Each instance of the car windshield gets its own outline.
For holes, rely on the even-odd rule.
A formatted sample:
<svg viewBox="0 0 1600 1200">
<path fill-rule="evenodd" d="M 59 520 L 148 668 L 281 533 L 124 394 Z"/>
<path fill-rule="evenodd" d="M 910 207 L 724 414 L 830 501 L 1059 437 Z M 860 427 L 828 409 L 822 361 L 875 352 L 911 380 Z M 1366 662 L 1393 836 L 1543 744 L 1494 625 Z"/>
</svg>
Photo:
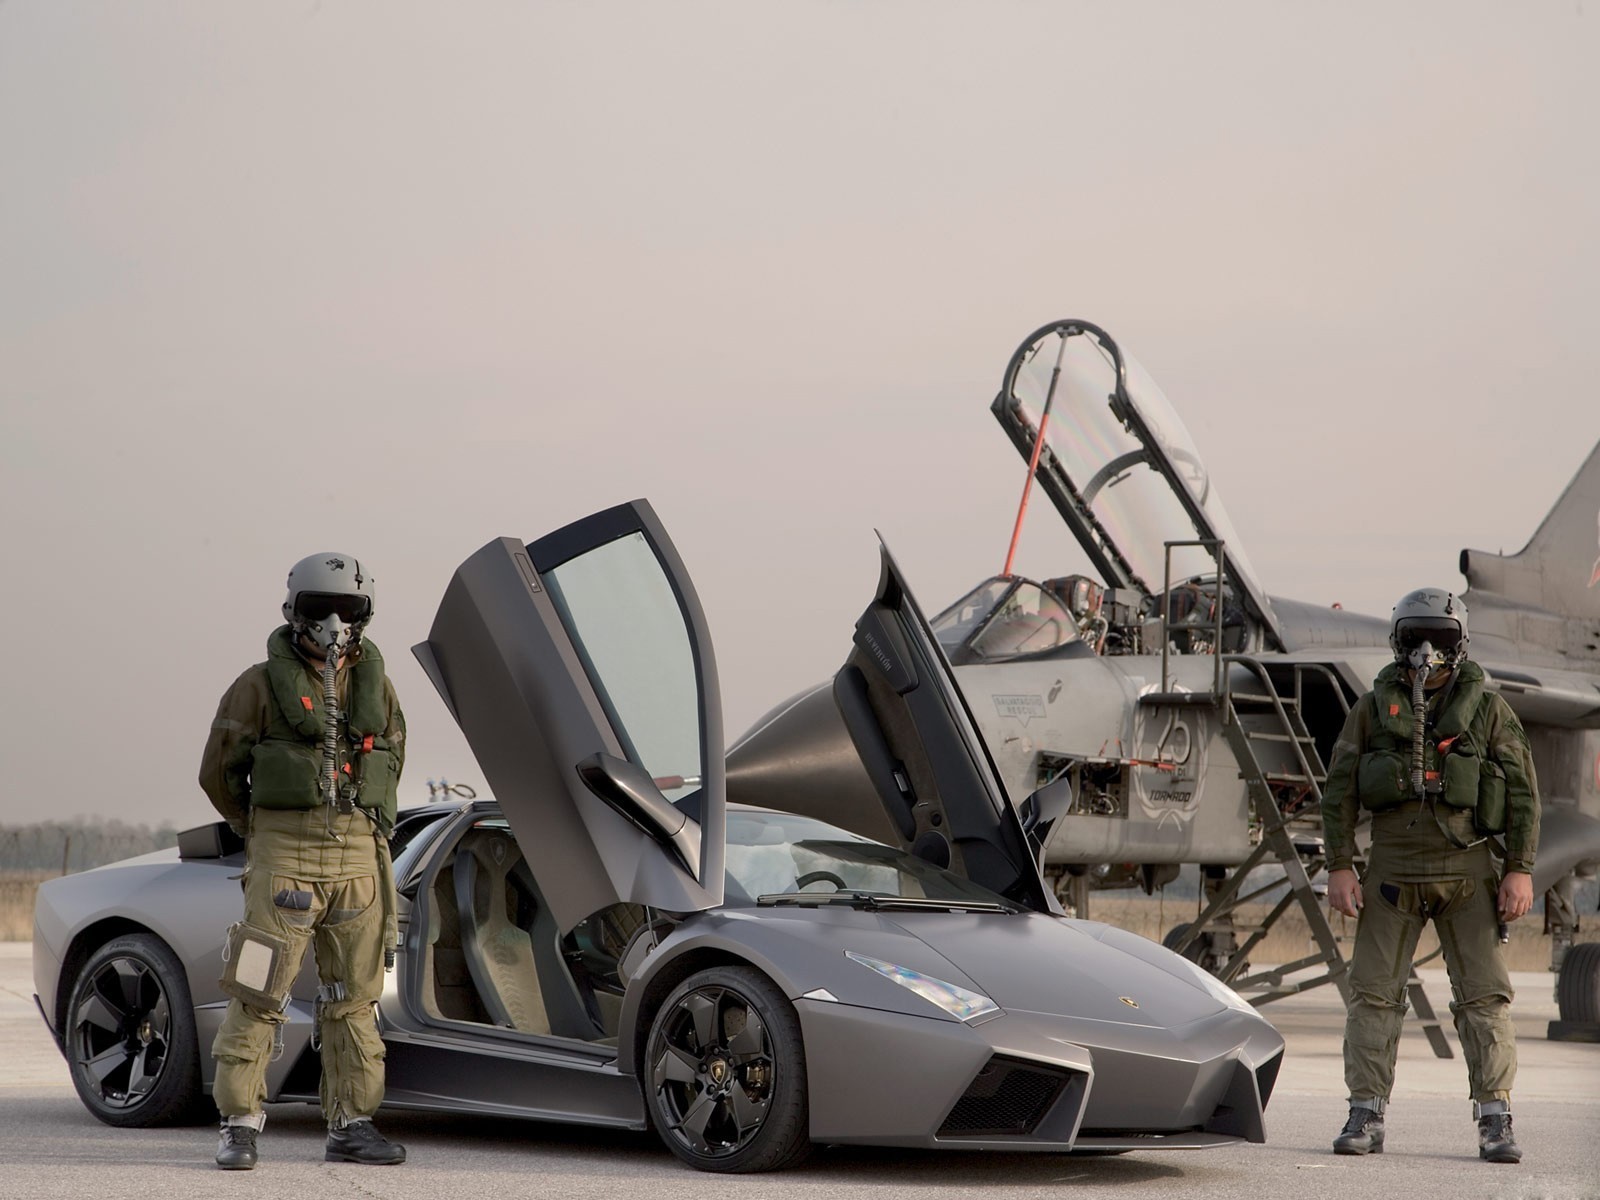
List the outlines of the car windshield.
<svg viewBox="0 0 1600 1200">
<path fill-rule="evenodd" d="M 1018 911 L 1015 904 L 964 878 L 910 854 L 810 818 L 768 811 L 729 809 L 727 818 L 726 905 L 751 907 L 763 896 L 815 893 L 820 899 L 837 892 L 928 901 L 996 905 L 1008 911 Z"/>
</svg>

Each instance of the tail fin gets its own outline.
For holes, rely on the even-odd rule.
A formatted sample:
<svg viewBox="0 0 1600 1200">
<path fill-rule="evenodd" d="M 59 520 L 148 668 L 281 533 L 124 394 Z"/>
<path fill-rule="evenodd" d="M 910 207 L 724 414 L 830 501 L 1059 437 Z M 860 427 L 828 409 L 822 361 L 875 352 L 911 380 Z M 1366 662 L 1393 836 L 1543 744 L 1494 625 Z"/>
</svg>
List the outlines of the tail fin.
<svg viewBox="0 0 1600 1200">
<path fill-rule="evenodd" d="M 1535 605 L 1563 616 L 1576 617 L 1600 613 L 1600 444 L 1596 445 L 1527 545 L 1515 555 L 1505 556 L 1474 550 L 1462 550 L 1460 568 L 1472 589 L 1492 592 L 1519 603 Z"/>
</svg>

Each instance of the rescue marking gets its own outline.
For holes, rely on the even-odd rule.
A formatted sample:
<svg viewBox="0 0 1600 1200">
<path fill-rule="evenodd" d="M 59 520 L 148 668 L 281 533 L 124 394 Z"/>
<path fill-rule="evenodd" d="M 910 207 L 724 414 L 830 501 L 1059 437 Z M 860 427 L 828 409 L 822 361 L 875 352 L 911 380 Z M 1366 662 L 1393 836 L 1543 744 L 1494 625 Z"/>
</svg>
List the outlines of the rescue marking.
<svg viewBox="0 0 1600 1200">
<path fill-rule="evenodd" d="M 999 716 L 1018 719 L 1025 726 L 1032 718 L 1042 718 L 1047 715 L 1044 697 L 1036 694 L 993 694 L 992 698 Z"/>
</svg>

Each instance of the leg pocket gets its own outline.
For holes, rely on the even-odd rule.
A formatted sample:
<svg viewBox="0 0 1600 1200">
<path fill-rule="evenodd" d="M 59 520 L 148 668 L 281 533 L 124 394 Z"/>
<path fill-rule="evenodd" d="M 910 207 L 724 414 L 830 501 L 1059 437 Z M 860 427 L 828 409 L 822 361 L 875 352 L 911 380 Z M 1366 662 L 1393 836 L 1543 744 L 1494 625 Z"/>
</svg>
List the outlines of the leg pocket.
<svg viewBox="0 0 1600 1200">
<path fill-rule="evenodd" d="M 309 929 L 315 922 L 317 914 L 321 907 L 314 885 L 281 876 L 274 876 L 272 880 L 272 903 L 276 918 L 286 926 Z"/>
<path fill-rule="evenodd" d="M 384 909 L 378 898 L 378 882 L 372 877 L 363 877 L 327 885 L 328 909 L 316 933 L 316 955 L 320 977 L 324 983 L 343 982 L 347 999 L 353 1002 L 369 1002 L 377 999 L 382 990 Z"/>
<path fill-rule="evenodd" d="M 294 978 L 298 971 L 298 960 L 292 953 L 294 946 L 288 937 L 240 921 L 230 928 L 225 946 L 223 974 L 218 984 L 223 992 L 249 1006 L 271 1013 L 281 1012 L 287 1007 Z"/>
<path fill-rule="evenodd" d="M 341 881 L 327 886 L 328 894 L 328 908 L 322 923 L 326 926 L 340 925 L 357 919 L 371 908 L 377 899 L 377 880 L 371 876 Z"/>
</svg>

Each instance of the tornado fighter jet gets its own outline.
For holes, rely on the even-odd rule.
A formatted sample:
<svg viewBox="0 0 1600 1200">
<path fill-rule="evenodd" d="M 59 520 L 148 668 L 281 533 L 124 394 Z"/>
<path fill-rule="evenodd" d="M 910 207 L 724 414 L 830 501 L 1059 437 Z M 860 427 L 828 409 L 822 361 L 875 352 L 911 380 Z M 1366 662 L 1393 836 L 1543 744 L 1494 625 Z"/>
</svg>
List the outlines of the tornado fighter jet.
<svg viewBox="0 0 1600 1200">
<path fill-rule="evenodd" d="M 1028 465 L 1028 487 L 1044 494 L 1099 573 L 1033 580 L 1006 571 L 979 584 L 932 619 L 936 635 L 1015 805 L 1057 779 L 1070 782 L 1071 804 L 1047 829 L 1041 866 L 1068 910 L 1084 917 L 1094 889 L 1142 886 L 1147 892 L 1176 877 L 1181 864 L 1200 864 L 1208 904 L 1197 919 L 1172 931 L 1167 942 L 1260 1003 L 1326 982 L 1345 990 L 1345 959 L 1316 894 L 1323 867 L 1319 802 L 1333 745 L 1346 714 L 1391 655 L 1387 620 L 1269 595 L 1251 565 L 1214 483 L 1176 412 L 1150 377 L 1103 329 L 1070 319 L 1037 329 L 1011 356 L 991 412 Z M 1573 882 L 1600 866 L 1600 561 L 1592 562 L 1600 513 L 1600 449 L 1598 444 L 1524 549 L 1513 556 L 1462 550 L 1472 653 L 1530 733 L 1545 808 L 1534 886 L 1544 893 L 1564 1031 L 1600 1021 L 1600 945 L 1574 945 Z M 947 865 L 985 849 L 939 823 L 917 780 L 892 762 L 875 769 L 847 672 L 843 672 L 769 712 L 730 749 L 729 796 L 744 802 L 805 811 Z M 1278 918 L 1296 904 L 1306 913 L 1317 949 L 1304 959 L 1250 974 L 1248 957 Z M 1243 902 L 1276 899 L 1268 920 L 1245 936 L 1232 919 Z M 1276 865 L 1275 881 L 1258 888 L 1246 879 L 1255 868 Z M 1437 1051 L 1447 1052 L 1435 1022 L 1428 1030 Z M 1431 1018 L 1418 985 L 1411 999 Z M 1442 554 L 1428 581 L 1446 573 Z"/>
</svg>

